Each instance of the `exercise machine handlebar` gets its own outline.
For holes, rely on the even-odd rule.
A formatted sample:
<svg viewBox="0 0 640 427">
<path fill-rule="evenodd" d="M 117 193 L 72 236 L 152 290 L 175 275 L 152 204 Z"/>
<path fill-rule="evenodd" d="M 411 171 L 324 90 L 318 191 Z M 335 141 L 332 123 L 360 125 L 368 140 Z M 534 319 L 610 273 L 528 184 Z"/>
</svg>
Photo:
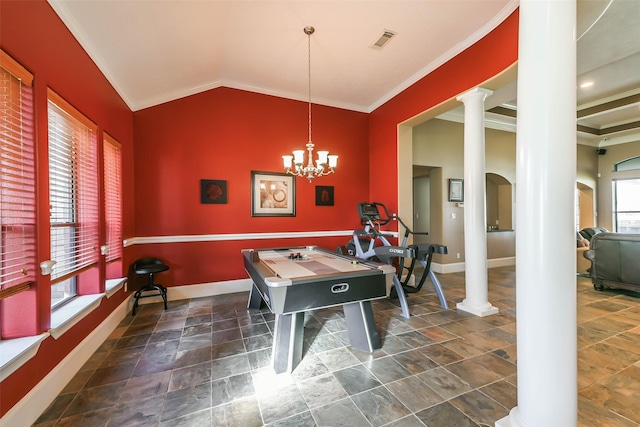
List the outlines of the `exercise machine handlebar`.
<svg viewBox="0 0 640 427">
<path fill-rule="evenodd" d="M 379 202 L 362 202 L 358 204 L 358 211 L 362 225 L 369 225 L 374 233 L 377 233 L 376 228 L 389 223 L 390 221 L 395 220 L 399 222 L 405 229 L 403 244 L 406 244 L 407 238 L 411 235 L 428 235 L 428 232 L 414 232 L 400 217 L 395 214 L 390 215 L 385 205 Z M 381 215 L 381 209 L 384 215 Z"/>
</svg>

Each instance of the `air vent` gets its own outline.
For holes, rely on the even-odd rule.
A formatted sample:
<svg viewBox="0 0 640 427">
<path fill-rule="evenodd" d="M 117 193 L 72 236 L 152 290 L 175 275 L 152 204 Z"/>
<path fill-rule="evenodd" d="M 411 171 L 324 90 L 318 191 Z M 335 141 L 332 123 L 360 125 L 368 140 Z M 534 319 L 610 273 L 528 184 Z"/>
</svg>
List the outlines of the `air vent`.
<svg viewBox="0 0 640 427">
<path fill-rule="evenodd" d="M 396 35 L 396 33 L 388 30 L 384 30 L 382 34 L 371 46 L 373 48 L 381 49 L 382 48 Z"/>
</svg>

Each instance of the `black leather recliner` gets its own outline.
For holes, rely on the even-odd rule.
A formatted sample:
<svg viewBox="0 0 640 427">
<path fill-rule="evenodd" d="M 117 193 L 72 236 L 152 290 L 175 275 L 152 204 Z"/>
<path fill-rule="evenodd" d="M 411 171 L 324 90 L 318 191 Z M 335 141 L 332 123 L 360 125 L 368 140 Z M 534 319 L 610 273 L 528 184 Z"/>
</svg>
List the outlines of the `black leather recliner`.
<svg viewBox="0 0 640 427">
<path fill-rule="evenodd" d="M 590 249 L 583 253 L 584 257 L 591 261 L 590 275 L 595 289 L 600 290 L 607 288 L 617 288 L 640 292 L 640 238 L 640 234 L 614 233 L 596 233 L 590 243 Z"/>
</svg>

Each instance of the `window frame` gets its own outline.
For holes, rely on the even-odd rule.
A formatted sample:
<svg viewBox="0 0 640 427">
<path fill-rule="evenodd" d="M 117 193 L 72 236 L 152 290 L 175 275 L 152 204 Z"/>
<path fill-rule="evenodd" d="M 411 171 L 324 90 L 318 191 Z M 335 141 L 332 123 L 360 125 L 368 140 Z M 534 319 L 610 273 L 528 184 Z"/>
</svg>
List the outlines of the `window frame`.
<svg viewBox="0 0 640 427">
<path fill-rule="evenodd" d="M 49 161 L 49 193 L 50 201 L 51 259 L 57 262 L 51 277 L 52 297 L 50 306 L 54 309 L 78 295 L 83 295 L 81 278 L 87 273 L 99 267 L 99 192 L 97 126 L 90 120 L 49 88 L 47 94 Z M 54 302 L 54 286 L 62 287 L 64 297 Z M 69 230 L 67 236 L 60 236 L 60 230 Z M 94 279 L 95 273 L 88 273 Z"/>
<path fill-rule="evenodd" d="M 618 188 L 619 183 L 632 181 L 637 183 L 638 187 L 640 187 L 640 178 L 622 178 L 620 179 L 614 179 L 612 182 L 613 187 L 612 192 L 613 199 L 612 206 L 612 217 L 613 227 L 615 232 L 628 233 L 627 231 L 620 231 L 619 221 L 619 214 L 638 214 L 640 217 L 640 207 L 638 207 L 638 210 L 620 210 L 618 207 L 618 199 L 619 195 Z"/>
<path fill-rule="evenodd" d="M 33 75 L 0 48 L 0 73 L 2 74 L 0 82 L 0 133 L 3 137 L 0 149 L 0 213 L 0 301 L 32 288 L 37 279 L 36 197 L 35 125 L 34 110 Z"/>
<path fill-rule="evenodd" d="M 104 206 L 105 245 L 103 246 L 102 250 L 107 266 L 106 279 L 110 279 L 121 277 L 122 273 L 121 268 L 123 256 L 122 215 L 122 149 L 121 144 L 108 134 L 104 132 L 103 139 L 103 174 L 104 194 L 103 198 Z M 119 263 L 120 269 L 114 268 L 111 272 L 110 264 Z"/>
</svg>

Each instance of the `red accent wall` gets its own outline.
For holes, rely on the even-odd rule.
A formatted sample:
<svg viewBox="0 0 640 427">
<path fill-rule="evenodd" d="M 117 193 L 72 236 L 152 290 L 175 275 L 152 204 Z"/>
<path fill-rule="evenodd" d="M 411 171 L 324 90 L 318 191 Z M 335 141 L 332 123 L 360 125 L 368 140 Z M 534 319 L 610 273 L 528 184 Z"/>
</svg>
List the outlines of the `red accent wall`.
<svg viewBox="0 0 640 427">
<path fill-rule="evenodd" d="M 25 1 L 1 0 L 0 5 L 0 42 L 3 49 L 34 75 L 34 96 L 36 127 L 37 193 L 38 243 L 37 262 L 49 259 L 47 137 L 47 87 L 51 88 L 98 125 L 98 137 L 102 138 L 102 131 L 106 131 L 120 142 L 123 148 L 123 181 L 133 182 L 133 114 L 45 0 Z M 57 340 L 50 337 L 43 342 L 37 355 L 0 384 L 0 416 L 2 416 L 21 399 L 109 315 L 127 296 L 121 291 L 108 299 L 104 299 L 97 309 Z M 38 274 L 35 289 L 3 301 L 0 307 L 0 314 L 5 323 L 10 318 L 12 328 L 3 328 L 4 337 L 31 335 L 50 329 L 50 277 Z M 125 213 L 122 223 L 125 235 L 134 235 L 133 187 L 124 187 L 123 201 Z M 132 250 L 125 253 L 125 262 L 130 259 Z"/>
<path fill-rule="evenodd" d="M 324 149 L 339 155 L 337 173 L 309 181 L 296 177 L 296 217 L 251 217 L 251 170 L 284 173 L 281 156 L 295 149 L 304 149 L 308 138 L 308 103 L 227 88 L 219 88 L 134 113 L 135 163 L 136 237 L 273 232 L 351 230 L 360 225 L 355 204 L 368 198 L 368 114 L 313 104 L 313 140 L 317 149 Z M 157 278 L 169 286 L 246 278 L 239 249 L 293 245 L 291 238 L 282 241 L 262 240 L 167 244 L 133 245 L 138 256 L 158 256 L 172 268 Z M 227 180 L 228 204 L 200 204 L 200 179 Z M 315 185 L 334 186 L 334 206 L 315 206 Z M 315 244 L 332 249 L 349 239 L 345 237 L 340 239 L 306 239 L 303 244 Z"/>
<path fill-rule="evenodd" d="M 397 211 L 398 176 L 397 163 L 398 155 L 397 132 L 399 124 L 435 106 L 477 86 L 508 68 L 517 61 L 519 10 L 516 10 L 495 29 L 476 43 L 405 90 L 371 113 L 369 119 L 370 174 L 369 179 L 370 199 L 384 202 L 391 212 Z M 382 170 L 374 167 L 382 159 L 386 159 L 388 167 Z"/>
</svg>

